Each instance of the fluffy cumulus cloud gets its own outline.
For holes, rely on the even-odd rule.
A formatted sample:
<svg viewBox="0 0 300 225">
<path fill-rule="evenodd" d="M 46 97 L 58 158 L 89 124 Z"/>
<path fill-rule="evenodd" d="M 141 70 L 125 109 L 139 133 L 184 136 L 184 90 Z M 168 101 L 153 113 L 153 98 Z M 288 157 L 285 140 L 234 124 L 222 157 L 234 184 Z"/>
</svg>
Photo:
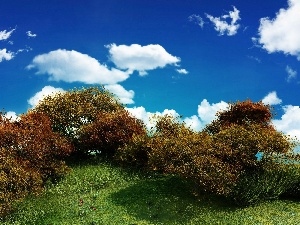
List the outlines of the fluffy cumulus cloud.
<svg viewBox="0 0 300 225">
<path fill-rule="evenodd" d="M 225 34 L 229 36 L 233 36 L 233 35 L 237 34 L 237 30 L 238 30 L 240 26 L 237 22 L 241 19 L 239 14 L 240 12 L 237 8 L 233 6 L 233 11 L 229 11 L 229 14 L 225 15 L 223 15 L 220 17 L 215 17 L 211 15 L 207 14 L 206 15 L 207 18 L 214 24 L 215 28 L 215 30 L 219 32 L 220 35 L 224 35 Z M 227 21 L 228 19 L 232 21 L 229 22 Z"/>
<path fill-rule="evenodd" d="M 136 44 L 129 45 L 131 46 L 111 44 L 106 46 L 109 49 L 110 59 L 119 69 L 127 70 L 132 72 L 137 70 L 141 76 L 146 75 L 148 70 L 153 70 L 159 68 L 163 68 L 168 65 L 176 65 L 180 62 L 180 58 L 172 55 L 167 52 L 163 47 L 157 44 L 152 44 L 143 46 Z"/>
<path fill-rule="evenodd" d="M 14 58 L 14 53 L 9 51 L 8 52 L 6 48 L 3 49 L 0 49 L 0 62 L 4 61 L 2 60 L 6 60 L 8 61 Z"/>
<path fill-rule="evenodd" d="M 287 82 L 290 82 L 291 80 L 296 78 L 297 76 L 297 71 L 293 70 L 290 66 L 286 66 L 286 71 L 288 76 L 287 77 Z"/>
<path fill-rule="evenodd" d="M 262 101 L 264 104 L 273 105 L 277 105 L 282 103 L 282 100 L 279 98 L 278 97 L 276 91 L 272 91 L 274 92 L 267 93 L 269 94 L 265 96 L 262 100 Z"/>
<path fill-rule="evenodd" d="M 6 30 L 0 31 L 0 42 L 1 40 L 5 40 L 9 39 L 12 34 L 15 30 L 16 29 L 13 29 L 9 31 Z"/>
<path fill-rule="evenodd" d="M 300 60 L 300 12 L 300 0 L 288 0 L 288 9 L 280 9 L 275 18 L 272 19 L 268 18 L 263 18 L 260 20 L 259 33 L 259 37 L 257 40 L 260 45 L 270 53 L 277 52 L 281 52 L 295 56 Z"/>
<path fill-rule="evenodd" d="M 61 49 L 57 49 L 59 50 L 52 51 L 48 53 L 39 55 L 34 58 L 31 64 L 27 66 L 27 69 L 37 69 L 36 74 L 49 74 L 49 80 L 57 81 L 74 82 L 80 82 L 88 84 L 114 84 L 126 80 L 130 74 L 126 72 L 113 68 L 109 69 L 106 65 L 101 64 L 100 62 L 86 54 L 81 53 L 73 50 L 72 51 Z"/>
<path fill-rule="evenodd" d="M 198 25 L 202 28 L 204 27 L 204 23 L 205 23 L 201 16 L 193 14 L 194 15 L 190 15 L 188 18 L 189 21 L 192 22 L 193 22 Z"/>
<path fill-rule="evenodd" d="M 113 84 L 111 85 L 105 85 L 104 87 L 112 93 L 116 95 L 116 97 L 118 97 L 121 103 L 126 104 L 133 104 L 134 102 L 133 100 L 135 92 L 132 90 L 127 91 L 124 87 L 118 84 Z"/>
<path fill-rule="evenodd" d="M 296 137 L 299 141 L 300 139 L 300 107 L 298 106 L 287 105 L 283 107 L 284 113 L 280 119 L 273 120 L 273 123 L 278 130 L 283 132 L 291 136 L 292 137 Z"/>
<path fill-rule="evenodd" d="M 55 88 L 51 86 L 45 86 L 42 90 L 38 92 L 32 97 L 28 100 L 29 105 L 33 108 L 39 103 L 39 101 L 43 100 L 46 96 L 50 95 L 54 95 L 55 93 L 64 92 L 64 90 L 60 88 Z"/>
<path fill-rule="evenodd" d="M 226 102 L 222 101 L 218 103 L 214 103 L 210 104 L 205 98 L 198 106 L 198 115 L 201 120 L 202 124 L 206 125 L 207 124 L 214 120 L 217 117 L 215 116 L 217 112 L 222 111 L 227 109 L 229 105 Z"/>
</svg>

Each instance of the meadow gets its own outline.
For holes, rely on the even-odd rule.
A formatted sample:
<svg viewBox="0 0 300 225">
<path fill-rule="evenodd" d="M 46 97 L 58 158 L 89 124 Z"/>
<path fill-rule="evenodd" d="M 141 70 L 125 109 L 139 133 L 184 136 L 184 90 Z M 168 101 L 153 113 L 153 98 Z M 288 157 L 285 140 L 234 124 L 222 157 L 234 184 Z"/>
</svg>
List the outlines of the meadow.
<svg viewBox="0 0 300 225">
<path fill-rule="evenodd" d="M 295 225 L 300 223 L 300 202 L 294 199 L 281 198 L 277 200 L 267 201 L 248 207 L 237 207 L 228 200 L 223 198 L 198 192 L 196 187 L 189 182 L 176 176 L 128 169 L 117 166 L 100 159 L 91 159 L 84 162 L 71 165 L 72 172 L 59 182 L 55 184 L 51 183 L 47 184 L 46 191 L 39 196 L 29 196 L 22 202 L 15 205 L 15 211 L 0 223 L 4 225 L 30 225 L 34 225 L 91 224 L 115 225 L 134 224 L 138 225 L 163 224 L 199 224 L 203 225 L 217 224 L 232 225 L 236 224 L 275 225 Z"/>
</svg>

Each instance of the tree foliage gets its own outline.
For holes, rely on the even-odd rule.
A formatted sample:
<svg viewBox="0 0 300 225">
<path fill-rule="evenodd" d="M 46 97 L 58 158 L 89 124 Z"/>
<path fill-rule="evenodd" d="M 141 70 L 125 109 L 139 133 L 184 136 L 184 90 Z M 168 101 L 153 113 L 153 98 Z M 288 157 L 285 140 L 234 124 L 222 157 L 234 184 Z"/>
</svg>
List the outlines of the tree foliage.
<svg viewBox="0 0 300 225">
<path fill-rule="evenodd" d="M 92 87 L 88 88 L 76 89 L 61 93 L 57 93 L 54 95 L 50 95 L 44 98 L 33 110 L 33 111 L 46 114 L 49 117 L 52 124 L 53 131 L 57 132 L 73 141 L 77 139 L 76 133 L 83 125 L 88 124 L 94 121 L 97 117 L 100 112 L 110 112 L 122 109 L 124 108 L 116 99 L 111 93 L 107 91 L 103 88 L 97 87 Z"/>
</svg>

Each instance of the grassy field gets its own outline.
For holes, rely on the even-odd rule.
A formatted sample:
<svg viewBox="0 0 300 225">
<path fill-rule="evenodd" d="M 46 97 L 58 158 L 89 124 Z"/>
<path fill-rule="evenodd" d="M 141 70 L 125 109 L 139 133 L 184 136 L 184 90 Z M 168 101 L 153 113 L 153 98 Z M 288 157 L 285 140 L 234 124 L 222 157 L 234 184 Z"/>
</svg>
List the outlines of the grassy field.
<svg viewBox="0 0 300 225">
<path fill-rule="evenodd" d="M 296 225 L 300 224 L 300 202 L 285 199 L 262 203 L 256 206 L 241 208 L 235 207 L 223 199 L 201 194 L 195 195 L 187 182 L 173 176 L 166 176 L 155 174 L 134 172 L 119 168 L 101 161 L 90 161 L 90 162 L 72 166 L 73 170 L 66 178 L 56 184 L 49 184 L 46 191 L 38 197 L 30 197 L 16 207 L 16 211 L 0 223 L 7 225 L 17 224 L 52 225 L 59 224 L 74 225 L 78 224 L 91 225 L 120 225 L 167 224 L 173 225 L 180 224 L 197 224 L 201 225 L 224 224 L 232 225 L 236 224 L 271 225 Z"/>
</svg>

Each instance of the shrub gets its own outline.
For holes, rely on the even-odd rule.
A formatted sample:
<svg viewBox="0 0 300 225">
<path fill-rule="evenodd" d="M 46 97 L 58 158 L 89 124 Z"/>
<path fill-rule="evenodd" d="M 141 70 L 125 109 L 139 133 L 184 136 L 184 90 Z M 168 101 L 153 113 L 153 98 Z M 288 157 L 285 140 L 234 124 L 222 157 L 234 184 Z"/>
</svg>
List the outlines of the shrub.
<svg viewBox="0 0 300 225">
<path fill-rule="evenodd" d="M 133 134 L 132 138 L 129 142 L 124 144 L 124 146 L 120 146 L 117 150 L 114 158 L 119 164 L 138 168 L 146 168 L 148 167 L 149 155 L 151 150 L 151 146 L 149 144 L 150 138 L 147 134 L 141 135 Z"/>
<path fill-rule="evenodd" d="M 39 193 L 42 189 L 45 182 L 49 179 L 56 179 L 67 172 L 67 165 L 61 160 L 72 152 L 72 146 L 68 141 L 56 133 L 52 132 L 50 121 L 44 114 L 30 113 L 21 116 L 19 121 L 12 122 L 1 117 L 0 126 L 0 174 L 0 215 L 5 215 L 10 209 L 12 202 L 23 198 L 30 193 Z"/>
<path fill-rule="evenodd" d="M 204 130 L 212 136 L 212 147 L 214 156 L 226 164 L 231 166 L 234 170 L 228 174 L 234 175 L 233 183 L 227 183 L 226 179 L 222 182 L 225 186 L 230 187 L 227 192 L 222 193 L 232 198 L 239 204 L 250 204 L 257 201 L 277 197 L 284 192 L 294 183 L 295 173 L 298 173 L 299 168 L 295 168 L 294 165 L 288 162 L 295 160 L 295 156 L 291 154 L 295 143 L 287 136 L 275 130 L 270 122 L 272 115 L 270 107 L 260 102 L 254 103 L 249 100 L 244 102 L 240 102 L 230 105 L 229 110 L 217 113 L 217 119 L 207 126 Z M 257 152 L 263 155 L 262 159 L 258 160 L 256 156 Z M 272 179 L 268 178 L 272 175 Z"/>
<path fill-rule="evenodd" d="M 70 140 L 75 144 L 77 141 L 77 132 L 83 125 L 91 123 L 96 120 L 99 112 L 110 112 L 115 111 L 123 107 L 114 97 L 114 96 L 103 88 L 91 87 L 92 88 L 87 88 L 71 90 L 63 93 L 57 93 L 54 95 L 45 97 L 33 110 L 33 111 L 46 114 L 50 119 L 52 128 L 54 132 L 57 132 L 66 137 Z"/>
<path fill-rule="evenodd" d="M 261 101 L 256 103 L 249 100 L 238 102 L 229 104 L 227 110 L 221 111 L 216 113 L 217 119 L 213 121 L 205 127 L 205 131 L 211 134 L 216 134 L 222 129 L 229 127 L 234 124 L 237 125 L 246 126 L 250 124 L 258 124 L 262 126 L 266 127 L 270 129 L 274 129 L 270 123 L 273 115 L 271 106 L 263 104 Z"/>
<path fill-rule="evenodd" d="M 241 176 L 236 186 L 235 186 L 230 194 L 230 196 L 234 201 L 237 205 L 246 206 L 255 204 L 259 202 L 272 199 L 276 199 L 284 194 L 287 195 L 287 192 L 295 193 L 292 191 L 300 177 L 300 170 L 299 165 L 294 164 L 286 165 L 274 162 L 271 168 L 261 168 L 255 172 L 251 172 L 247 171 L 243 174 Z"/>
<path fill-rule="evenodd" d="M 141 135 L 146 134 L 146 129 L 143 123 L 139 120 L 133 117 L 124 109 L 119 109 L 121 110 L 110 112 L 99 112 L 97 116 L 94 121 L 88 124 L 82 126 L 78 133 L 78 145 L 81 151 L 83 152 L 88 150 L 99 151 L 104 154 L 111 156 L 113 156 L 115 152 L 118 148 L 123 146 L 127 143 L 131 141 L 133 135 Z"/>
</svg>

